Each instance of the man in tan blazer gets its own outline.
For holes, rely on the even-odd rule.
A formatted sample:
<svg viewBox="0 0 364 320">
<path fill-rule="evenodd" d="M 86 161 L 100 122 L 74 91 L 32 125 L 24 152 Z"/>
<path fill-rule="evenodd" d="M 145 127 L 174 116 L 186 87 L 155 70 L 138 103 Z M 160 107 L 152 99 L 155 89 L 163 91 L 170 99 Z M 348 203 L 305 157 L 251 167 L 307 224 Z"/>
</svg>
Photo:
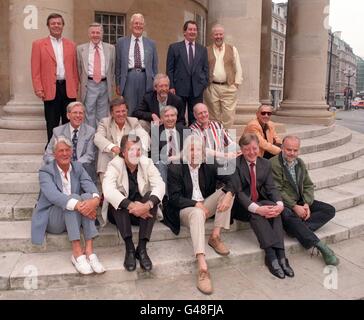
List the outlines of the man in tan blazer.
<svg viewBox="0 0 364 320">
<path fill-rule="evenodd" d="M 127 117 L 128 108 L 123 97 L 112 99 L 110 106 L 110 116 L 101 120 L 96 131 L 94 142 L 99 149 L 97 163 L 97 172 L 100 176 L 101 183 L 108 164 L 115 156 L 120 155 L 120 143 L 123 136 L 127 134 L 133 134 L 140 137 L 143 151 L 149 151 L 150 141 L 149 135 L 140 125 L 137 118 L 131 117 Z"/>
<path fill-rule="evenodd" d="M 276 132 L 274 123 L 270 120 L 272 113 L 272 107 L 268 105 L 261 105 L 258 109 L 256 113 L 256 119 L 251 120 L 247 125 L 244 130 L 243 134 L 252 133 L 256 134 L 258 138 L 259 142 L 259 156 L 268 159 L 280 153 L 281 151 L 281 145 L 282 141 Z"/>
<path fill-rule="evenodd" d="M 77 58 L 78 72 L 80 80 L 80 86 L 81 100 L 86 107 L 86 123 L 96 129 L 99 121 L 103 118 L 109 115 L 108 104 L 112 100 L 115 68 L 115 47 L 102 41 L 103 35 L 103 26 L 98 23 L 93 23 L 89 25 L 88 34 L 90 41 L 81 45 L 77 46 Z"/>
<path fill-rule="evenodd" d="M 116 156 L 109 164 L 102 185 L 105 198 L 111 205 L 109 207 L 110 221 L 116 225 L 125 243 L 126 248 L 125 253 L 124 267 L 129 271 L 135 270 L 136 266 L 136 259 L 138 259 L 142 268 L 147 271 L 152 270 L 152 263 L 147 253 L 146 244 L 150 239 L 159 204 L 165 193 L 165 185 L 158 170 L 154 165 L 152 159 L 145 157 L 141 155 L 141 146 L 139 137 L 129 134 L 122 137 L 120 145 L 120 156 Z M 136 250 L 132 238 L 132 224 L 139 225 L 139 241 Z"/>
<path fill-rule="evenodd" d="M 78 79 L 75 44 L 71 41 L 62 37 L 64 25 L 64 20 L 62 16 L 56 13 L 51 13 L 47 19 L 47 24 L 50 34 L 48 37 L 34 41 L 32 45 L 31 66 L 32 81 L 35 94 L 44 101 L 44 109 L 47 131 L 48 143 L 51 138 L 53 129 L 58 126 L 61 118 L 63 124 L 68 123 L 67 112 L 67 105 L 71 102 L 76 100 L 78 87 Z"/>
</svg>

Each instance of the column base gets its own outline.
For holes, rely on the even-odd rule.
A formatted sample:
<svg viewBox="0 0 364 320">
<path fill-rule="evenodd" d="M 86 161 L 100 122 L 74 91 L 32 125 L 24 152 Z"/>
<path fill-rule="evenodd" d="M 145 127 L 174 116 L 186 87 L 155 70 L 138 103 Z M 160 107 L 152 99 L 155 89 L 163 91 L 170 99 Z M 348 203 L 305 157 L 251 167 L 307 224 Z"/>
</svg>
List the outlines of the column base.
<svg viewBox="0 0 364 320">
<path fill-rule="evenodd" d="M 12 100 L 4 106 L 2 110 L 2 114 L 0 118 L 0 128 L 6 129 L 21 130 L 46 130 L 46 125 L 44 117 L 44 108 L 43 104 L 35 102 L 20 102 Z"/>
<path fill-rule="evenodd" d="M 314 124 L 320 125 L 329 126 L 333 124 L 335 119 L 333 113 L 327 111 L 328 107 L 324 102 L 318 101 L 320 102 L 310 101 L 308 102 L 287 100 L 282 103 L 280 108 L 276 111 L 274 116 L 272 118 L 273 121 L 277 122 L 299 124 L 305 124 L 309 125 Z"/>
</svg>

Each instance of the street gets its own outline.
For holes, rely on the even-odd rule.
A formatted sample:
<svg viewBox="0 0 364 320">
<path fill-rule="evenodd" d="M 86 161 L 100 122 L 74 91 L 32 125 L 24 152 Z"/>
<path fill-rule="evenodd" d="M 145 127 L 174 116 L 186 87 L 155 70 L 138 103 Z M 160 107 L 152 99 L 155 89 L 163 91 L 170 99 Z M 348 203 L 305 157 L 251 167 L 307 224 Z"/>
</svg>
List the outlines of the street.
<svg viewBox="0 0 364 320">
<path fill-rule="evenodd" d="M 343 126 L 361 133 L 364 133 L 364 109 L 357 109 L 359 110 L 354 110 L 348 111 L 340 110 L 336 112 L 336 123 Z"/>
</svg>

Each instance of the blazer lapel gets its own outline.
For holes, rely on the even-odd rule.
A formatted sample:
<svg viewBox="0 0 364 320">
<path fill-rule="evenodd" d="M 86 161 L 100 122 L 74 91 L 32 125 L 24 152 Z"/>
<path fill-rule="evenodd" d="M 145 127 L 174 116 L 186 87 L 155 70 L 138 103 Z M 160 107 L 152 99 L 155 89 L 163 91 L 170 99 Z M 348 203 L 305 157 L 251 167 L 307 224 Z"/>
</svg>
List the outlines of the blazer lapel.
<svg viewBox="0 0 364 320">
<path fill-rule="evenodd" d="M 199 169 L 199 184 L 202 195 L 205 196 L 206 194 L 205 190 L 206 190 L 207 175 L 205 171 L 206 171 L 206 165 L 203 163 L 202 163 Z"/>
<path fill-rule="evenodd" d="M 180 44 L 180 54 L 185 65 L 185 66 L 189 73 L 191 73 L 191 69 L 190 69 L 188 61 L 187 52 L 185 44 L 185 43 L 184 39 Z"/>
<path fill-rule="evenodd" d="M 48 37 L 44 44 L 46 48 L 46 49 L 49 54 L 53 59 L 55 62 L 56 60 L 56 59 L 52 44 L 50 38 L 51 37 Z"/>
<path fill-rule="evenodd" d="M 76 152 L 78 160 L 82 155 L 84 144 L 85 137 L 86 131 L 85 125 L 83 124 L 81 124 L 79 128 L 78 139 L 77 147 Z"/>
<path fill-rule="evenodd" d="M 242 157 L 241 155 L 239 168 L 240 172 L 240 176 L 245 178 L 249 185 L 250 185 L 251 181 L 250 180 L 250 175 L 248 166 L 246 161 L 243 155 Z"/>
<path fill-rule="evenodd" d="M 117 183 L 118 188 L 119 186 L 119 191 L 125 196 L 127 197 L 128 196 L 129 188 L 129 184 L 128 175 L 125 163 L 123 159 L 122 160 L 121 169 L 122 173 L 121 177 L 120 174 Z"/>
<path fill-rule="evenodd" d="M 185 183 L 186 189 L 187 194 L 185 195 L 188 197 L 192 197 L 193 192 L 193 188 L 191 176 L 189 169 L 188 164 L 182 164 L 182 168 L 183 178 Z"/>
<path fill-rule="evenodd" d="M 199 47 L 195 41 L 195 54 L 193 62 L 192 69 L 191 73 L 193 73 L 193 72 L 198 64 L 201 57 L 201 50 L 200 45 Z"/>
<path fill-rule="evenodd" d="M 129 51 L 131 42 L 131 36 L 128 36 L 126 40 L 126 44 L 123 48 L 123 60 L 124 60 L 126 64 L 126 68 L 128 68 L 129 55 Z"/>
<path fill-rule="evenodd" d="M 85 72 L 88 74 L 88 70 L 89 54 L 89 44 L 85 44 L 82 48 L 82 64 L 83 62 Z"/>
<path fill-rule="evenodd" d="M 103 41 L 102 44 L 104 53 L 105 61 L 105 72 L 106 76 L 108 74 L 109 62 L 110 53 L 109 48 L 108 46 L 104 45 Z"/>
<path fill-rule="evenodd" d="M 145 188 L 146 188 L 147 185 L 144 172 L 143 167 L 139 161 L 138 168 L 137 177 L 139 193 L 143 196 L 146 192 Z"/>
<path fill-rule="evenodd" d="M 57 166 L 56 160 L 54 160 L 54 171 L 55 183 L 58 188 L 62 193 L 63 191 L 63 187 L 61 178 L 60 173 Z"/>
</svg>

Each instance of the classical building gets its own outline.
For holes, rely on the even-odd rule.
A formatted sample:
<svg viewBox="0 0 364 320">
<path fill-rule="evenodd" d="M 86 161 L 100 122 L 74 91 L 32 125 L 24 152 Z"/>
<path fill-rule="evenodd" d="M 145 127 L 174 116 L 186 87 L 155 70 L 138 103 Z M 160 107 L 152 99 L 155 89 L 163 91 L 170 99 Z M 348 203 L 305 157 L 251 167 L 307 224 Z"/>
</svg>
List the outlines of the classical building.
<svg viewBox="0 0 364 320">
<path fill-rule="evenodd" d="M 332 33 L 330 29 L 328 40 L 328 49 L 327 68 L 326 91 L 326 98 L 329 106 L 331 107 L 335 106 L 335 98 L 336 78 L 337 72 L 336 72 L 338 61 L 338 43 L 335 39 L 335 33 Z"/>
<path fill-rule="evenodd" d="M 362 97 L 364 97 L 364 58 L 357 56 L 357 74 L 356 91 L 357 95 L 359 95 Z"/>
<path fill-rule="evenodd" d="M 159 71 L 165 71 L 166 52 L 169 44 L 183 39 L 182 26 L 187 19 L 196 19 L 200 27 L 200 42 L 204 43 L 209 37 L 211 26 L 218 22 L 225 26 L 226 40 L 236 46 L 240 54 L 244 80 L 243 84 L 239 87 L 236 123 L 241 125 L 250 119 L 261 101 L 269 101 L 272 12 L 271 0 L 231 0 L 227 1 L 211 0 L 128 0 L 123 1 L 101 0 L 85 0 L 81 1 L 69 0 L 0 0 L 0 102 L 1 108 L 0 129 L 44 129 L 43 103 L 34 95 L 30 75 L 30 59 L 31 45 L 34 40 L 47 36 L 46 17 L 52 12 L 62 13 L 66 21 L 64 36 L 74 40 L 77 44 L 87 41 L 87 25 L 96 19 L 105 25 L 105 41 L 114 42 L 117 37 L 128 34 L 128 24 L 131 14 L 138 12 L 144 13 L 146 20 L 146 35 L 156 41 L 159 59 Z M 328 112 L 325 97 L 325 83 L 327 60 L 327 32 L 323 22 L 327 17 L 328 0 L 289 0 L 287 14 L 286 47 L 285 70 L 283 75 L 285 88 L 280 109 L 277 111 L 276 120 L 285 123 L 312 123 L 328 125 L 333 122 L 332 114 Z M 277 55 L 278 75 L 279 79 L 279 56 Z M 306 28 L 309 20 L 311 28 Z"/>
</svg>

